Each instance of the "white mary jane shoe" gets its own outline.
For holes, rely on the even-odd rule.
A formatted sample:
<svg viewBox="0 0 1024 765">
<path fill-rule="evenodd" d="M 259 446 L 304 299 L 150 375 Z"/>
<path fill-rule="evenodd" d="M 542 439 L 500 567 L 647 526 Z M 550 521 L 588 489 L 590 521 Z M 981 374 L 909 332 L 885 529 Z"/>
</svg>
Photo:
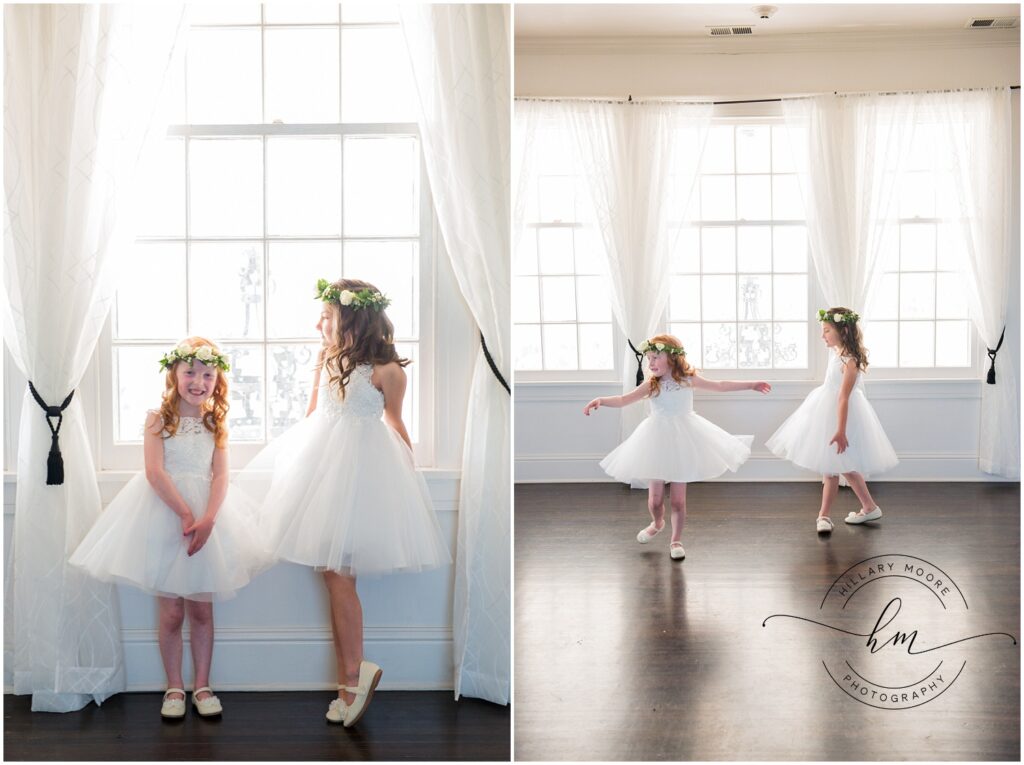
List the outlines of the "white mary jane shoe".
<svg viewBox="0 0 1024 765">
<path fill-rule="evenodd" d="M 822 534 L 832 533 L 834 527 L 831 519 L 827 516 L 819 516 L 816 521 L 816 527 L 817 533 Z"/>
<path fill-rule="evenodd" d="M 163 699 L 161 710 L 161 716 L 170 719 L 176 719 L 184 717 L 186 709 L 185 704 L 185 690 L 178 688 L 168 688 L 165 692 Z M 180 693 L 183 698 L 168 698 L 168 695 L 174 693 Z"/>
<path fill-rule="evenodd" d="M 879 520 L 882 516 L 882 511 L 877 505 L 873 510 L 867 513 L 859 512 L 851 512 L 845 519 L 846 524 L 856 525 L 871 521 Z"/>
<path fill-rule="evenodd" d="M 330 702 L 328 711 L 325 716 L 329 722 L 337 724 L 343 724 L 344 722 L 348 707 L 340 696 Z M 340 684 L 336 687 L 340 690 L 344 689 L 344 686 Z"/>
<path fill-rule="evenodd" d="M 664 529 L 664 525 L 659 529 L 655 530 L 652 534 L 649 530 L 654 526 L 650 524 L 637 534 L 636 540 L 641 544 L 647 544 L 659 533 Z"/>
<path fill-rule="evenodd" d="M 222 706 L 218 698 L 214 695 L 210 687 L 201 687 L 193 691 L 192 698 L 192 702 L 198 714 L 203 717 L 210 717 L 222 714 Z M 202 699 L 197 699 L 197 694 L 205 691 L 212 695 Z"/>
<path fill-rule="evenodd" d="M 361 661 L 358 686 L 345 686 L 344 690 L 355 695 L 355 699 L 345 712 L 344 727 L 351 727 L 356 724 L 363 715 L 371 700 L 382 675 L 382 669 L 374 663 L 366 661 Z"/>
<path fill-rule="evenodd" d="M 672 542 L 670 546 L 670 557 L 674 560 L 681 560 L 685 558 L 685 551 L 681 542 Z"/>
</svg>

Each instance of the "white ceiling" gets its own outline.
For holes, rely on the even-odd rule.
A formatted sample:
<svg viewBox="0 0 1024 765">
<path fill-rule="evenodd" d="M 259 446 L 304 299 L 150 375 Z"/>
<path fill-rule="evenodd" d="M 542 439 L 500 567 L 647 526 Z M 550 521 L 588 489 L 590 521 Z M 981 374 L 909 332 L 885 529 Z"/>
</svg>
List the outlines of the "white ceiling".
<svg viewBox="0 0 1024 765">
<path fill-rule="evenodd" d="M 1020 16 L 1020 4 L 812 4 L 790 5 L 774 3 L 779 9 L 768 21 L 760 20 L 752 10 L 755 4 L 573 4 L 524 4 L 518 1 L 514 7 L 516 40 L 550 37 L 676 37 L 707 36 L 707 25 L 752 25 L 756 36 L 771 35 L 829 33 L 887 33 L 954 30 L 963 29 L 970 18 Z M 992 30 L 971 30 L 972 34 L 983 35 Z"/>
</svg>

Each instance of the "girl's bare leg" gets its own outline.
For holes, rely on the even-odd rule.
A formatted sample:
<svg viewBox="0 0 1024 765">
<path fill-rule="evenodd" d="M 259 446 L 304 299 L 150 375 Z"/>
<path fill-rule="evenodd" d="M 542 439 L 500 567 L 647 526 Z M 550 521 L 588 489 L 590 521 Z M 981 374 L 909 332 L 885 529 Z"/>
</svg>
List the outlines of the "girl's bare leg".
<svg viewBox="0 0 1024 765">
<path fill-rule="evenodd" d="M 852 489 L 861 503 L 863 513 L 868 513 L 875 509 L 876 505 L 866 483 L 863 475 L 858 472 L 851 472 L 843 474 Z"/>
<path fill-rule="evenodd" d="M 687 484 L 674 482 L 670 484 L 670 499 L 672 531 L 671 542 L 677 542 L 681 541 L 681 537 L 685 523 L 686 517 L 686 492 Z"/>
<path fill-rule="evenodd" d="M 652 518 L 652 523 L 648 528 L 648 533 L 659 531 L 664 527 L 664 503 L 665 483 L 660 481 L 651 481 L 649 485 L 648 506 L 649 511 Z"/>
<path fill-rule="evenodd" d="M 839 476 L 823 476 L 823 486 L 821 506 L 819 513 L 819 517 L 829 517 L 831 507 L 837 495 L 839 486 Z"/>
<path fill-rule="evenodd" d="M 182 658 L 183 654 L 182 629 L 184 618 L 184 602 L 182 598 L 158 597 L 158 644 L 169 687 L 184 688 L 182 673 Z M 176 693 L 169 698 L 180 698 L 184 701 L 184 696 Z"/>
<path fill-rule="evenodd" d="M 185 600 L 185 607 L 188 617 L 190 629 L 190 642 L 194 671 L 194 688 L 208 687 L 214 642 L 213 603 Z M 197 698 L 202 699 L 213 695 L 209 692 L 203 692 Z"/>
<path fill-rule="evenodd" d="M 326 571 L 324 577 L 329 596 L 331 608 L 332 631 L 335 639 L 335 649 L 338 660 L 338 684 L 357 687 L 359 679 L 359 670 L 363 657 L 363 621 L 361 605 L 357 592 L 355 577 Z M 351 704 L 355 698 L 354 694 L 344 691 L 339 691 L 339 695 L 346 704 Z"/>
</svg>

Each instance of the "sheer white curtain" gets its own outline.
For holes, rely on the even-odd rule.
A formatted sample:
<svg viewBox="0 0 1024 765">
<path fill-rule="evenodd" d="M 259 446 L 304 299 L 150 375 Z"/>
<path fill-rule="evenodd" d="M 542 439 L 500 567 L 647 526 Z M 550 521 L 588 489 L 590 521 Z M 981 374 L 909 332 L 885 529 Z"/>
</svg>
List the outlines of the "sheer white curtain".
<svg viewBox="0 0 1024 765">
<path fill-rule="evenodd" d="M 683 220 L 684 210 L 670 210 L 673 184 L 683 192 L 675 197 L 687 201 L 699 173 L 701 155 L 711 121 L 713 106 L 709 104 L 567 101 L 559 105 L 578 147 L 582 170 L 590 190 L 595 217 L 605 248 L 612 289 L 612 308 L 617 324 L 634 346 L 661 329 L 669 292 L 670 253 L 677 232 L 670 226 L 670 218 Z M 626 343 L 621 366 L 623 392 L 636 388 L 637 359 Z M 622 409 L 621 434 L 625 439 L 644 416 L 640 407 Z"/>
<path fill-rule="evenodd" d="M 14 360 L 48 405 L 59 405 L 80 383 L 112 301 L 116 262 L 130 245 L 133 193 L 140 158 L 159 111 L 160 96 L 186 24 L 182 7 L 134 8 L 124 5 L 9 5 L 4 8 L 4 182 L 4 337 Z M 79 396 L 64 411 L 59 443 L 66 471 L 63 485 L 46 485 L 46 465 L 52 437 L 41 409 L 26 390 L 21 411 L 15 518 L 5 623 L 5 663 L 17 694 L 32 694 L 33 711 L 72 711 L 125 688 L 117 595 L 114 587 L 96 582 L 66 565 L 67 559 L 101 510 L 100 497 Z"/>
<path fill-rule="evenodd" d="M 511 61 L 510 56 L 510 5 L 401 5 L 401 17 L 421 106 L 420 128 L 430 186 L 442 234 L 461 290 L 500 374 L 510 384 L 510 288 L 509 223 Z M 463 694 L 503 704 L 509 702 L 511 663 L 510 468 L 511 398 L 490 368 L 482 350 L 477 355 L 469 399 L 460 491 L 453 624 L 456 699 Z"/>
</svg>

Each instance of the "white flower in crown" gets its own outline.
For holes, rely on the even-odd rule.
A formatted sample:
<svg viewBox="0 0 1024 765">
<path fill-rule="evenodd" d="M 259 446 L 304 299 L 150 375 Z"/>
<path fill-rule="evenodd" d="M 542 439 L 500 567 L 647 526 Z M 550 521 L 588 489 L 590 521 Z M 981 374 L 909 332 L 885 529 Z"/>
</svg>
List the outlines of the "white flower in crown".
<svg viewBox="0 0 1024 765">
<path fill-rule="evenodd" d="M 348 290 L 342 290 L 339 295 L 339 303 L 343 306 L 347 306 L 351 305 L 355 298 L 355 293 Z"/>
<path fill-rule="evenodd" d="M 665 344 L 661 342 L 654 344 L 658 351 L 664 351 L 665 348 Z"/>
<path fill-rule="evenodd" d="M 188 343 L 182 342 L 184 343 L 179 344 L 175 350 L 181 355 L 184 356 L 191 355 L 193 352 L 193 348 Z"/>
<path fill-rule="evenodd" d="M 195 357 L 199 360 L 205 363 L 211 362 L 214 358 L 214 354 L 210 346 L 202 346 L 196 350 Z"/>
<path fill-rule="evenodd" d="M 843 321 L 843 315 L 839 313 L 834 313 L 832 318 L 834 323 L 842 323 Z"/>
</svg>

